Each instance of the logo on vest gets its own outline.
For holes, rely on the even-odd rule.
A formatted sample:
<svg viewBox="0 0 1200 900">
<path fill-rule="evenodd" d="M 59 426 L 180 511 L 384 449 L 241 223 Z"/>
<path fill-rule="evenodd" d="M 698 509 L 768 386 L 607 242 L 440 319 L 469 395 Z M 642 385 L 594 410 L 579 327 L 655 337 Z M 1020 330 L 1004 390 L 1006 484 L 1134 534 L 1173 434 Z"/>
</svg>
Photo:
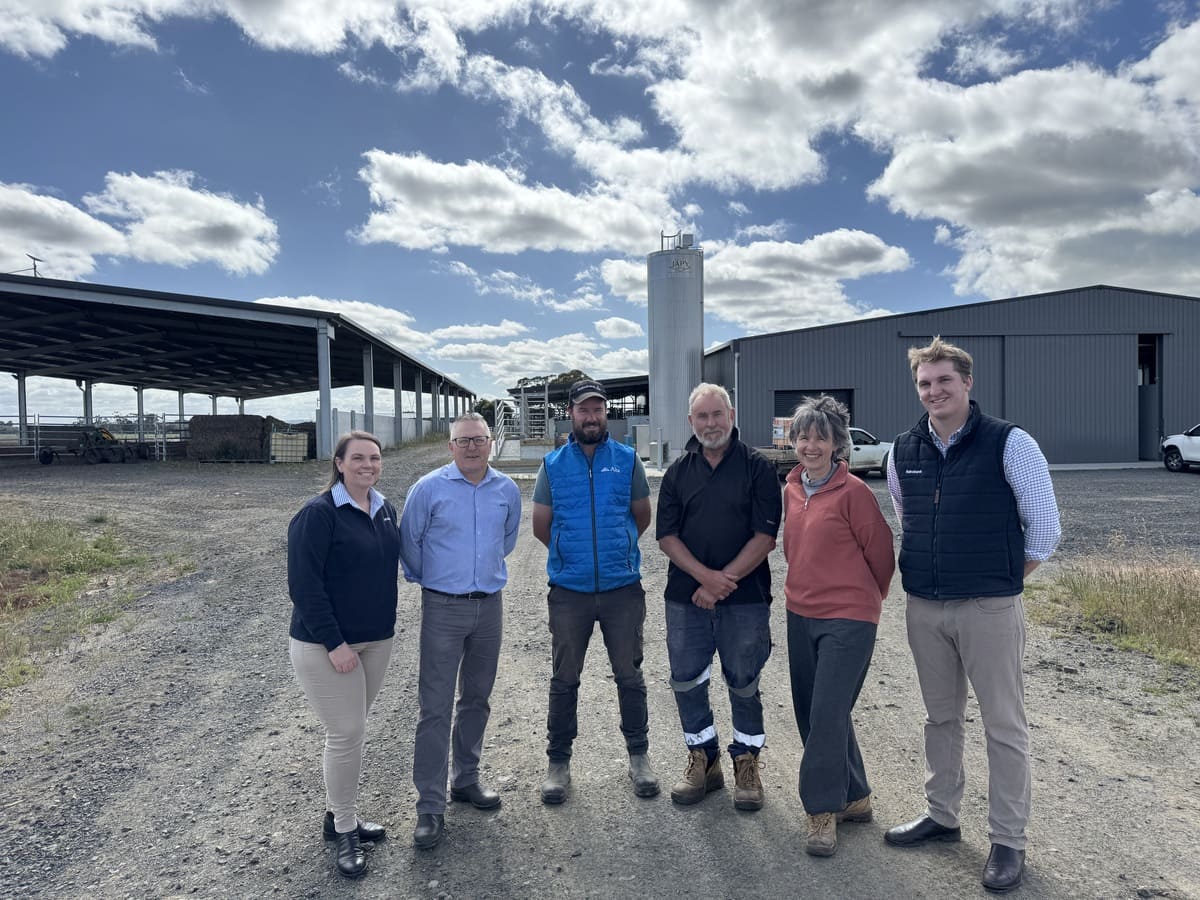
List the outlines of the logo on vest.
<svg viewBox="0 0 1200 900">
<path fill-rule="evenodd" d="M 614 466 L 604 466 L 599 470 L 603 473 L 615 473 L 619 474 L 622 470 L 618 467 Z"/>
<path fill-rule="evenodd" d="M 923 474 L 923 469 L 906 469 L 905 472 L 906 475 L 919 475 Z"/>
</svg>

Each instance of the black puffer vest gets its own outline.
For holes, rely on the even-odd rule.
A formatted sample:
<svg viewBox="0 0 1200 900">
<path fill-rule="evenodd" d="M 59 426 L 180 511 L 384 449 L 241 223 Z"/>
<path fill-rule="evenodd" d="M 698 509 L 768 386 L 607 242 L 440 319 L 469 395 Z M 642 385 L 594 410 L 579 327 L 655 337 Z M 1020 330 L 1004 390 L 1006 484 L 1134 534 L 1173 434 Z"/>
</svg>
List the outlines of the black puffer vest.
<svg viewBox="0 0 1200 900">
<path fill-rule="evenodd" d="M 976 403 L 971 400 L 969 417 L 958 442 L 943 457 L 930 435 L 927 414 L 909 431 L 897 437 L 893 450 L 895 469 L 901 485 L 903 508 L 903 534 L 899 561 L 904 591 L 929 600 L 946 600 L 1019 594 L 1023 591 L 1024 538 L 1015 498 L 1003 472 L 1003 451 L 1012 423 L 981 414 Z"/>
</svg>

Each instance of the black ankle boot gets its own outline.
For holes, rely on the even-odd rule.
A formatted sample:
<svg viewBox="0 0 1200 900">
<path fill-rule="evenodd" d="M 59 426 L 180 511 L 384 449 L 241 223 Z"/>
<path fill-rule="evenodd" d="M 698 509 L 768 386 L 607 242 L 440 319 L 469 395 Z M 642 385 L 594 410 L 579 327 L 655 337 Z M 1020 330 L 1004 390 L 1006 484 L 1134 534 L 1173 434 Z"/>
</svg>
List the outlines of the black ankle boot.
<svg viewBox="0 0 1200 900">
<path fill-rule="evenodd" d="M 340 874 L 349 878 L 358 878 L 366 872 L 366 855 L 360 844 L 357 830 L 344 833 L 337 833 L 336 838 L 336 865 Z"/>
</svg>

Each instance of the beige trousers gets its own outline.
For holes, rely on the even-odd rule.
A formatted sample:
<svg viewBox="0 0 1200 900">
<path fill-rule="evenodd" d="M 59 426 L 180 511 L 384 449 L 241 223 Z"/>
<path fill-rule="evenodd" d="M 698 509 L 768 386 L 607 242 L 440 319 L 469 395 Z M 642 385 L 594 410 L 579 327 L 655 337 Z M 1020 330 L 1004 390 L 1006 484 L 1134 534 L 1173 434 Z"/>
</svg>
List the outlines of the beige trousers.
<svg viewBox="0 0 1200 900">
<path fill-rule="evenodd" d="M 323 645 L 290 639 L 289 655 L 300 686 L 326 730 L 323 764 L 327 809 L 333 813 L 335 829 L 345 834 L 357 826 L 357 792 L 361 769 L 367 714 L 383 682 L 392 649 L 393 639 L 349 644 L 359 657 L 359 665 L 350 673 L 339 673 L 335 670 Z"/>
<path fill-rule="evenodd" d="M 927 716 L 925 725 L 926 789 L 929 816 L 943 826 L 958 827 L 965 777 L 963 758 L 968 679 L 979 703 L 988 753 L 989 834 L 991 842 L 1022 850 L 1026 845 L 1025 830 L 1031 809 L 1031 782 L 1028 726 L 1025 714 L 1022 663 L 1027 633 L 1022 596 L 977 598 L 954 601 L 929 601 L 909 594 L 906 613 L 908 640 L 914 659 Z"/>
</svg>

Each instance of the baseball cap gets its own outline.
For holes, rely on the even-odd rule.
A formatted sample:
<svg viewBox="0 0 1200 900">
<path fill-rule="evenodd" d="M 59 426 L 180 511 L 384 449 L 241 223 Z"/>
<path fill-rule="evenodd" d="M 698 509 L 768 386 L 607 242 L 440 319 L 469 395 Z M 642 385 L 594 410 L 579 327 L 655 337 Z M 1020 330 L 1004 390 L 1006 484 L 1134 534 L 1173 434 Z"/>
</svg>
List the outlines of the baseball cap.
<svg viewBox="0 0 1200 900">
<path fill-rule="evenodd" d="M 589 379 L 584 379 L 572 383 L 569 394 L 569 401 L 572 405 L 589 398 L 595 397 L 607 401 L 607 395 L 605 389 L 599 382 Z"/>
</svg>

